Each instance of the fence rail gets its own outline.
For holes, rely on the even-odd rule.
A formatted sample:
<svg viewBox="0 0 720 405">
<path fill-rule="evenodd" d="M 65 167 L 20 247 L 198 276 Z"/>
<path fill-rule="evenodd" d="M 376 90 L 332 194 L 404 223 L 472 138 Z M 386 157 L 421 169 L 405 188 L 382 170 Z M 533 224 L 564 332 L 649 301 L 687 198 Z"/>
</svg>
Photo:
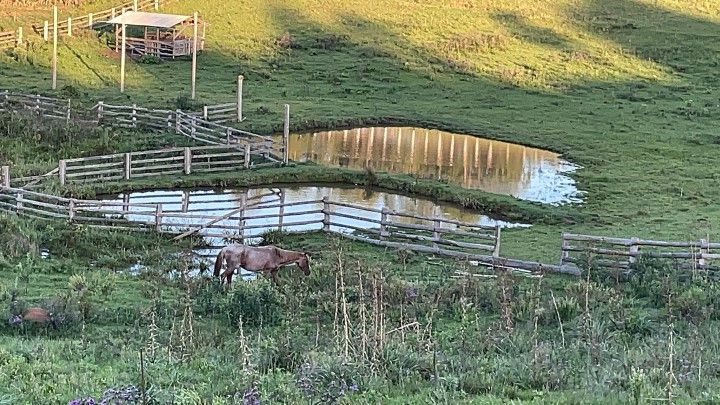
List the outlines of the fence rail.
<svg viewBox="0 0 720 405">
<path fill-rule="evenodd" d="M 712 243 L 704 239 L 699 241 L 683 242 L 648 240 L 633 238 L 628 239 L 564 233 L 562 242 L 561 265 L 582 265 L 591 264 L 602 268 L 627 269 L 641 257 L 650 258 L 677 260 L 680 267 L 687 269 L 713 269 L 720 266 L 720 253 L 711 253 L 711 249 L 720 249 L 720 243 Z"/>
<path fill-rule="evenodd" d="M 0 50 L 3 49 L 12 48 L 18 46 L 22 44 L 22 26 L 15 31 L 0 32 Z"/>
</svg>

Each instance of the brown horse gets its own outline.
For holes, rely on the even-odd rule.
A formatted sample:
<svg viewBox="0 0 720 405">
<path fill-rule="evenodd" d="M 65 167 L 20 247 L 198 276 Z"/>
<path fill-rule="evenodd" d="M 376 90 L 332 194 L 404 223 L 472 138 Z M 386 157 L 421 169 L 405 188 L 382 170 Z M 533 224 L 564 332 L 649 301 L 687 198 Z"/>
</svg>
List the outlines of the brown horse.
<svg viewBox="0 0 720 405">
<path fill-rule="evenodd" d="M 306 276 L 310 275 L 310 266 L 309 268 L 310 257 L 308 253 L 281 249 L 274 246 L 264 246 L 258 247 L 239 245 L 230 245 L 221 249 L 217 256 L 214 268 L 214 277 L 221 277 L 221 283 L 225 278 L 229 286 L 231 283 L 233 274 L 236 269 L 241 268 L 255 273 L 264 272 L 267 276 L 269 273 L 277 286 L 278 282 L 277 274 L 281 266 L 292 264 L 297 264 Z M 223 260 L 227 266 L 225 271 L 221 275 L 221 271 L 223 264 Z"/>
</svg>

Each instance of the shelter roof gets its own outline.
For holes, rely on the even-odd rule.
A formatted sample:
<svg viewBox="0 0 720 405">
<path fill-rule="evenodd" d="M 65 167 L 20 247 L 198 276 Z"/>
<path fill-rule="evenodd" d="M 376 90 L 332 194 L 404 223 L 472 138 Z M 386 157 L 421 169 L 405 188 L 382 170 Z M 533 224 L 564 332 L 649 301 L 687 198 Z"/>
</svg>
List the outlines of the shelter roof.
<svg viewBox="0 0 720 405">
<path fill-rule="evenodd" d="M 192 18 L 192 16 L 188 16 L 169 14 L 128 11 L 112 19 L 107 23 L 114 24 L 123 24 L 137 26 L 142 26 L 164 28 L 171 28 Z"/>
</svg>

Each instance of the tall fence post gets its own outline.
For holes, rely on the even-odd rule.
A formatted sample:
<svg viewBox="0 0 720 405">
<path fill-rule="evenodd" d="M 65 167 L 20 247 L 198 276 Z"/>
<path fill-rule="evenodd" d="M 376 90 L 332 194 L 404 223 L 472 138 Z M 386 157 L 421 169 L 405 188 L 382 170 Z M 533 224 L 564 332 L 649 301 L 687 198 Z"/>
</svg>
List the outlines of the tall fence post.
<svg viewBox="0 0 720 405">
<path fill-rule="evenodd" d="M 2 181 L 2 187 L 9 188 L 10 186 L 10 167 L 5 165 L 1 167 Z"/>
<path fill-rule="evenodd" d="M 67 35 L 68 37 L 72 37 L 72 18 L 70 17 L 68 17 L 67 22 Z"/>
<path fill-rule="evenodd" d="M 124 156 L 124 180 L 130 180 L 131 178 L 132 164 L 132 157 L 131 153 L 125 153 Z"/>
<path fill-rule="evenodd" d="M 388 211 L 387 207 L 383 206 L 382 208 L 380 224 L 380 240 L 385 240 L 386 238 L 390 236 L 388 230 L 388 215 L 389 209 Z"/>
<path fill-rule="evenodd" d="M 241 195 L 240 209 L 238 222 L 239 230 L 240 241 L 244 244 L 245 224 L 245 209 L 247 204 L 248 190 L 246 189 Z"/>
<path fill-rule="evenodd" d="M 244 166 L 246 169 L 250 168 L 251 160 L 251 146 L 250 142 L 245 144 L 244 157 Z"/>
<path fill-rule="evenodd" d="M 187 175 L 191 174 L 192 158 L 192 152 L 190 148 L 191 147 L 185 147 L 184 150 L 184 173 Z"/>
<path fill-rule="evenodd" d="M 66 183 L 66 173 L 67 167 L 66 160 L 60 160 L 59 163 L 59 167 L 58 165 L 59 170 L 58 175 L 59 173 L 59 180 L 61 185 L 65 185 Z"/>
<path fill-rule="evenodd" d="M 155 228 L 157 232 L 161 232 L 162 220 L 162 204 L 156 204 L 155 219 Z"/>
<path fill-rule="evenodd" d="M 90 29 L 93 25 L 93 13 L 89 13 L 88 16 L 88 27 L 90 27 Z"/>
<path fill-rule="evenodd" d="M 72 223 L 74 219 L 75 215 L 75 201 L 74 199 L 70 199 L 68 203 L 68 209 L 69 223 Z"/>
<path fill-rule="evenodd" d="M 100 124 L 103 119 L 104 109 L 104 104 L 101 100 L 99 103 L 98 101 L 98 110 L 97 114 L 98 120 L 98 124 Z"/>
<path fill-rule="evenodd" d="M 114 6 L 111 10 L 111 19 L 114 19 L 116 16 L 116 9 Z"/>
<path fill-rule="evenodd" d="M 330 224 L 331 220 L 330 215 L 330 205 L 329 200 L 327 196 L 325 196 L 322 200 L 323 204 L 323 208 L 322 211 L 324 215 L 323 220 L 323 231 L 326 232 L 330 232 Z"/>
<path fill-rule="evenodd" d="M 495 230 L 495 236 L 494 234 L 495 240 L 494 249 L 492 255 L 495 257 L 500 257 L 501 229 L 500 225 L 496 225 Z"/>
<path fill-rule="evenodd" d="M 183 194 L 182 202 L 181 206 L 181 210 L 183 213 L 187 213 L 189 209 L 190 197 L 190 192 L 184 189 Z"/>
<path fill-rule="evenodd" d="M 289 104 L 284 104 L 284 121 L 283 144 L 283 163 L 287 165 L 289 162 L 289 142 L 290 120 L 290 108 Z"/>
<path fill-rule="evenodd" d="M 16 37 L 16 45 L 18 46 L 22 45 L 23 39 L 23 29 L 22 27 L 18 27 Z"/>
<path fill-rule="evenodd" d="M 68 99 L 67 104 L 66 119 L 66 123 L 69 125 L 71 118 L 71 99 Z"/>
<path fill-rule="evenodd" d="M 208 106 L 203 106 L 203 118 L 204 120 L 208 120 Z"/>
<path fill-rule="evenodd" d="M 43 34 L 43 38 L 46 43 L 49 39 L 49 24 L 48 20 L 46 20 L 44 21 Z"/>
<path fill-rule="evenodd" d="M 241 122 L 243 119 L 242 113 L 243 107 L 242 105 L 243 101 L 243 86 L 244 76 L 240 74 L 237 79 L 237 122 Z"/>
</svg>

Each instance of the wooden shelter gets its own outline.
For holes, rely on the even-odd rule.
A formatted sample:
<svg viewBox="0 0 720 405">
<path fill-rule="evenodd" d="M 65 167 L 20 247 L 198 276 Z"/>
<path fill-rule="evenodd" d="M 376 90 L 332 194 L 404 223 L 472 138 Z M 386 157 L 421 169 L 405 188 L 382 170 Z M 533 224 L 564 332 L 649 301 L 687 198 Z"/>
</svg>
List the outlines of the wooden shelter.
<svg viewBox="0 0 720 405">
<path fill-rule="evenodd" d="M 126 50 L 133 56 L 151 55 L 166 59 L 193 55 L 195 21 L 193 16 L 131 11 L 128 11 L 108 21 L 109 24 L 115 25 L 116 38 L 121 39 L 123 26 L 139 27 L 143 29 L 143 37 L 131 36 L 124 38 Z M 197 21 L 202 30 L 197 39 L 197 51 L 204 50 L 205 30 L 206 24 L 202 21 Z M 115 40 L 115 51 L 119 52 L 120 41 Z M 132 31 L 131 34 L 139 34 L 139 31 Z"/>
</svg>

